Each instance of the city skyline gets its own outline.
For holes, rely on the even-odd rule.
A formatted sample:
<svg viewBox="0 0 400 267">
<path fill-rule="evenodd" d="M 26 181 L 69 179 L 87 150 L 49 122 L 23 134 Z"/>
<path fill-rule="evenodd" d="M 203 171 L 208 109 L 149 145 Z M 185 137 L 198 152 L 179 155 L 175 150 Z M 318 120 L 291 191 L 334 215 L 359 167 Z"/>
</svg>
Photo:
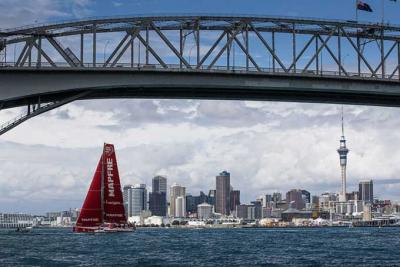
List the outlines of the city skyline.
<svg viewBox="0 0 400 267">
<path fill-rule="evenodd" d="M 40 212 L 80 206 L 90 182 L 100 148 L 104 142 L 115 143 L 123 184 L 150 184 L 154 175 L 161 174 L 186 187 L 189 194 L 212 189 L 216 173 L 225 169 L 232 173 L 231 183 L 241 190 L 241 198 L 247 203 L 258 195 L 294 188 L 305 188 L 312 192 L 340 192 L 340 168 L 336 151 L 340 137 L 340 105 L 271 102 L 173 100 L 95 100 L 75 102 L 31 120 L 1 137 L 0 166 L 3 172 L 0 178 L 0 207 L 3 211 Z M 400 135 L 396 130 L 400 125 L 400 110 L 396 108 L 357 106 L 344 106 L 348 146 L 351 150 L 347 171 L 347 186 L 350 192 L 357 188 L 359 180 L 373 179 L 375 192 L 382 198 L 399 200 L 400 182 L 400 153 L 396 148 L 400 147 Z M 126 2 L 122 1 L 51 1 L 23 1 L 1 1 L 0 8 L 11 11 L 0 19 L 2 27 L 15 27 L 30 23 L 79 19 L 84 17 L 159 12 L 192 13 L 203 12 L 211 1 L 201 1 L 193 5 L 174 0 L 168 5 L 159 1 L 153 1 L 146 5 L 141 1 Z M 279 6 L 280 1 L 247 5 L 236 1 L 225 9 L 227 1 L 218 2 L 213 12 L 218 13 L 303 16 L 312 17 L 319 16 L 332 19 L 354 19 L 351 0 L 342 2 L 302 1 L 286 1 Z M 399 6 L 386 2 L 386 19 L 392 23 L 400 24 L 398 16 Z M 360 20 L 375 22 L 380 21 L 379 6 L 375 5 L 373 14 L 360 13 Z M 20 114 L 22 109 L 0 111 L 0 120 L 5 121 Z M 112 50 L 112 45 L 105 46 L 105 40 L 99 43 L 100 56 Z M 336 5 L 347 7 L 338 15 Z"/>
</svg>

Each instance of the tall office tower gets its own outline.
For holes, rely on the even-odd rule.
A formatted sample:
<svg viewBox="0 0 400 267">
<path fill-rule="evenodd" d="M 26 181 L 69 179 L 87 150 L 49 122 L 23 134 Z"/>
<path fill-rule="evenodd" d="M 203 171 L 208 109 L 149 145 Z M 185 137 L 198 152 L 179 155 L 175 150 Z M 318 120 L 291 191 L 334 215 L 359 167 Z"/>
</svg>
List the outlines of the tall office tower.
<svg viewBox="0 0 400 267">
<path fill-rule="evenodd" d="M 152 213 L 152 215 L 157 216 L 166 216 L 167 210 L 167 178 L 162 176 L 155 176 L 152 180 L 152 191 L 149 195 L 149 209 Z"/>
<path fill-rule="evenodd" d="M 229 215 L 230 213 L 230 173 L 223 171 L 217 176 L 216 177 L 216 205 L 215 207 L 216 213 L 219 213 L 223 215 Z"/>
<path fill-rule="evenodd" d="M 178 197 L 182 197 L 185 198 L 186 194 L 186 188 L 181 186 L 178 184 L 175 183 L 171 186 L 170 191 L 170 213 L 169 213 L 171 217 L 175 217 L 176 212 L 175 211 L 176 204 L 176 200 Z"/>
<path fill-rule="evenodd" d="M 151 212 L 153 216 L 162 216 L 162 217 L 166 216 L 167 210 L 166 192 L 150 192 L 149 195 L 149 209 Z"/>
<path fill-rule="evenodd" d="M 152 180 L 152 192 L 162 192 L 167 193 L 167 178 L 162 176 L 155 176 Z"/>
<path fill-rule="evenodd" d="M 182 218 L 186 217 L 186 200 L 185 196 L 178 196 L 175 200 L 175 213 L 174 217 L 178 218 Z"/>
<path fill-rule="evenodd" d="M 232 190 L 230 193 L 230 211 L 234 211 L 236 210 L 236 206 L 239 205 L 240 205 L 240 190 Z"/>
<path fill-rule="evenodd" d="M 340 146 L 338 150 L 336 151 L 338 152 L 340 157 L 341 175 L 341 191 L 339 197 L 339 201 L 344 202 L 346 201 L 346 173 L 347 159 L 347 155 L 349 151 L 346 146 L 346 140 L 344 134 L 344 129 L 343 110 L 343 106 L 342 108 L 342 134 L 340 142 Z"/>
<path fill-rule="evenodd" d="M 126 213 L 128 217 L 135 216 L 140 216 L 141 212 L 147 210 L 147 194 L 146 185 L 144 184 L 137 184 L 135 185 L 130 185 L 124 186 L 124 191 L 123 195 L 124 199 L 124 204 L 126 208 Z"/>
<path fill-rule="evenodd" d="M 359 195 L 359 200 L 372 203 L 373 201 L 373 181 L 371 180 L 366 180 L 364 181 L 360 181 L 359 186 L 359 190 L 358 197 Z"/>
<path fill-rule="evenodd" d="M 303 199 L 303 194 L 302 190 L 298 189 L 292 189 L 286 193 L 286 200 L 287 204 L 292 206 L 294 208 L 300 210 L 305 208 L 305 203 Z"/>
</svg>

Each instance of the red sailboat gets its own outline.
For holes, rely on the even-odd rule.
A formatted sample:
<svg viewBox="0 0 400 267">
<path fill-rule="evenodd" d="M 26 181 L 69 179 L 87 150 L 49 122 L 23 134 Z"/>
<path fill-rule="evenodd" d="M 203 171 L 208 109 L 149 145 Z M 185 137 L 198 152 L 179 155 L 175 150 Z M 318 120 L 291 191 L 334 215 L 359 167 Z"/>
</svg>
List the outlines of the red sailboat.
<svg viewBox="0 0 400 267">
<path fill-rule="evenodd" d="M 104 149 L 85 200 L 75 227 L 73 229 L 74 232 L 129 232 L 134 230 L 134 226 L 128 224 L 123 203 L 123 199 L 117 163 L 114 147 L 112 144 L 104 144 Z"/>
</svg>

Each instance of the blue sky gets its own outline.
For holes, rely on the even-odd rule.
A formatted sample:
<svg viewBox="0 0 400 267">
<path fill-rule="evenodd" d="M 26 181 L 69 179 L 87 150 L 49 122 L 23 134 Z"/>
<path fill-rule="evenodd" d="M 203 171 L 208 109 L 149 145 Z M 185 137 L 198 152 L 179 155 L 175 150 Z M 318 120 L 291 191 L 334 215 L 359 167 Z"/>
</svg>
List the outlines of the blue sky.
<svg viewBox="0 0 400 267">
<path fill-rule="evenodd" d="M 215 187 L 215 175 L 224 170 L 231 171 L 232 187 L 240 189 L 243 202 L 250 202 L 260 195 L 276 191 L 285 192 L 293 188 L 304 188 L 316 195 L 326 191 L 338 192 L 340 185 L 340 167 L 336 150 L 339 144 L 341 105 L 266 102 L 228 101 L 161 100 L 99 100 L 75 102 L 30 120 L 0 138 L 0 152 L 0 211 L 42 212 L 80 207 L 85 196 L 104 142 L 115 143 L 123 184 L 145 183 L 150 187 L 152 176 L 159 174 L 168 176 L 168 185 L 177 182 L 187 187 L 186 191 L 195 195 L 201 190 L 205 192 Z M 80 0 L 0 0 L 0 10 L 5 10 L 0 19 L 0 27 L 13 27 L 36 22 L 56 21 L 101 16 L 173 13 L 245 14 L 311 17 L 329 19 L 354 19 L 354 0 L 327 1 L 295 0 L 279 1 L 256 0 L 238 1 L 197 1 L 157 0 L 129 1 L 120 0 L 108 1 Z M 345 106 L 346 135 L 349 147 L 348 184 L 349 190 L 356 190 L 358 181 L 371 178 L 377 181 L 375 188 L 377 196 L 400 201 L 400 163 L 400 111 L 396 108 L 357 106 Z M 360 12 L 360 20 L 374 22 L 381 21 L 380 0 L 368 0 L 375 13 Z M 400 24 L 400 4 L 385 0 L 387 21 Z M 22 109 L 0 111 L 0 121 L 3 122 L 20 114 Z M 98 57 L 103 58 L 104 39 L 102 41 Z M 345 64 L 353 64 L 348 57 Z"/>
<path fill-rule="evenodd" d="M 185 0 L 117 0 L 107 1 L 109 0 L 93 1 L 82 1 L 88 8 L 88 15 L 95 16 L 101 16 L 124 15 L 150 13 L 196 13 L 219 14 L 246 14 L 265 15 L 284 16 L 307 17 L 317 18 L 351 20 L 355 19 L 355 1 L 351 0 L 283 0 L 249 0 L 245 1 L 235 0 L 199 0 L 195 1 Z M 371 13 L 359 11 L 359 21 L 380 22 L 382 13 L 381 0 L 366 0 L 365 2 L 369 4 L 375 12 Z M 396 3 L 389 0 L 384 0 L 385 12 L 385 22 L 396 23 L 400 23 L 400 19 L 398 15 L 400 12 L 400 3 Z M 66 9 L 70 8 L 68 1 L 64 1 Z"/>
</svg>

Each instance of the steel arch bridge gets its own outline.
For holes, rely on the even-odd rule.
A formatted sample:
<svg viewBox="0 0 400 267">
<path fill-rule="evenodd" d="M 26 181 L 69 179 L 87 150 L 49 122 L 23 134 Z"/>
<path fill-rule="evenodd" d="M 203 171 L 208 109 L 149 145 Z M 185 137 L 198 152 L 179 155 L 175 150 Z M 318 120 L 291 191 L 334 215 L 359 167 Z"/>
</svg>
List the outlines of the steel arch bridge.
<svg viewBox="0 0 400 267">
<path fill-rule="evenodd" d="M 358 104 L 392 106 L 400 106 L 400 26 L 342 21 L 276 17 L 187 15 L 151 16 L 100 18 L 29 26 L 11 29 L 0 30 L 0 109 L 27 106 L 27 113 L 0 127 L 0 135 L 26 120 L 49 110 L 79 99 L 114 98 L 180 98 L 268 100 Z"/>
</svg>

